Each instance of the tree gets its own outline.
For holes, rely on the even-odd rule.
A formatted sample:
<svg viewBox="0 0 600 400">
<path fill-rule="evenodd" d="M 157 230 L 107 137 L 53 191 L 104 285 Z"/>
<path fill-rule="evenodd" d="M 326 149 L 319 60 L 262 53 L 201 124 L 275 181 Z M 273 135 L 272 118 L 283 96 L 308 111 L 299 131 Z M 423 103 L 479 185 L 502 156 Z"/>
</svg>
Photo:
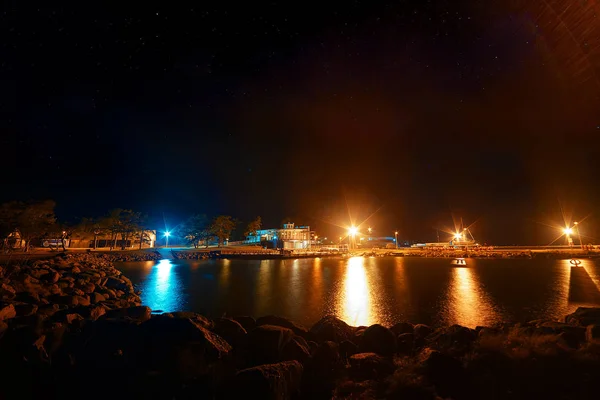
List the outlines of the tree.
<svg viewBox="0 0 600 400">
<path fill-rule="evenodd" d="M 104 218 L 82 218 L 80 222 L 72 228 L 72 236 L 78 239 L 82 239 L 93 240 L 93 248 L 96 249 L 98 242 L 98 236 L 108 231 L 108 227 Z"/>
<path fill-rule="evenodd" d="M 229 216 L 222 215 L 214 218 L 211 225 L 210 230 L 218 239 L 218 243 L 219 247 L 230 237 L 231 233 L 235 228 L 237 224 L 237 222 L 233 217 Z"/>
<path fill-rule="evenodd" d="M 0 208 L 0 221 L 5 230 L 14 231 L 18 231 L 25 242 L 24 251 L 27 252 L 33 239 L 41 238 L 50 232 L 57 219 L 54 214 L 55 202 L 50 200 L 35 202 L 21 202 L 15 201 L 3 204 Z"/>
<path fill-rule="evenodd" d="M 128 241 L 132 239 L 138 234 L 141 242 L 143 239 L 143 227 L 144 218 L 141 213 L 126 209 L 127 210 L 119 209 L 116 215 L 118 222 L 118 227 L 117 231 L 121 236 L 121 249 L 124 250 Z"/>
<path fill-rule="evenodd" d="M 203 214 L 197 214 L 188 218 L 179 229 L 180 234 L 191 244 L 197 249 L 203 241 L 205 244 L 208 248 L 208 242 L 211 237 L 213 237 L 210 227 L 208 218 Z"/>
<path fill-rule="evenodd" d="M 244 233 L 245 236 L 253 236 L 257 235 L 257 232 L 261 229 L 262 225 L 262 221 L 260 216 L 259 216 L 254 220 L 250 222 L 249 222 Z"/>
</svg>

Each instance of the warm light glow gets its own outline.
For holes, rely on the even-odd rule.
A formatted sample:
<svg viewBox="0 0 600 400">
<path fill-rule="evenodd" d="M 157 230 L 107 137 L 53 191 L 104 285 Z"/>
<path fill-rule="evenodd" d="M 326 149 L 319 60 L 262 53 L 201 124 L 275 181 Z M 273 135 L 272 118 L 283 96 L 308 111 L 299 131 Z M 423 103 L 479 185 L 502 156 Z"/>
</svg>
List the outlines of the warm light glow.
<svg viewBox="0 0 600 400">
<path fill-rule="evenodd" d="M 454 234 L 454 239 L 456 240 L 460 240 L 462 238 L 462 234 L 457 232 L 457 233 Z"/>
<path fill-rule="evenodd" d="M 398 231 L 395 231 L 395 235 L 398 235 Z"/>
<path fill-rule="evenodd" d="M 449 325 L 457 324 L 473 328 L 479 325 L 484 326 L 488 326 L 501 320 L 501 316 L 494 307 L 492 302 L 475 275 L 473 262 L 471 259 L 470 264 L 470 268 L 464 267 L 458 267 L 452 268 L 452 274 L 449 288 L 448 299 L 448 312 L 445 323 Z"/>
<path fill-rule="evenodd" d="M 343 287 L 343 291 L 341 295 L 342 299 L 338 313 L 341 319 L 353 326 L 359 326 L 361 325 L 368 326 L 374 323 L 373 307 L 367 272 L 364 263 L 364 258 L 360 257 L 353 257 L 348 260 Z"/>
<path fill-rule="evenodd" d="M 358 228 L 353 226 L 348 229 L 348 232 L 350 236 L 355 236 L 358 232 Z"/>
<path fill-rule="evenodd" d="M 567 229 L 566 227 L 563 231 L 563 233 L 566 235 L 571 235 L 573 231 L 572 230 L 572 229 L 567 227 Z"/>
</svg>

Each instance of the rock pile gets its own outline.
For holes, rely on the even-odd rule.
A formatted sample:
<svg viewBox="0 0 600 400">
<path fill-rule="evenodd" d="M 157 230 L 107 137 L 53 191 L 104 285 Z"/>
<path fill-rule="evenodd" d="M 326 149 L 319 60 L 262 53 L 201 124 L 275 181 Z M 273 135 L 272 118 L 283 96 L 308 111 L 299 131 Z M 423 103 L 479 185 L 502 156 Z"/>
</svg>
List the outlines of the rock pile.
<svg viewBox="0 0 600 400">
<path fill-rule="evenodd" d="M 326 316 L 309 329 L 277 316 L 207 318 L 196 313 L 180 312 L 153 315 L 148 307 L 141 306 L 130 282 L 105 260 L 83 256 L 66 256 L 55 259 L 39 261 L 28 267 L 1 268 L 0 345 L 0 397 L 7 399 L 40 398 L 78 399 L 82 398 L 223 399 L 326 399 L 399 398 L 403 399 L 558 398 L 597 398 L 597 383 L 600 379 L 600 309 L 581 308 L 561 322 L 540 320 L 524 324 L 510 324 L 472 329 L 456 325 L 435 329 L 429 326 L 400 322 L 389 328 L 377 324 L 367 327 L 353 327 L 332 316 Z"/>
<path fill-rule="evenodd" d="M 164 257 L 157 251 L 127 251 L 123 252 L 94 253 L 97 257 L 108 261 L 117 262 L 146 261 L 154 261 L 162 259 Z"/>
</svg>

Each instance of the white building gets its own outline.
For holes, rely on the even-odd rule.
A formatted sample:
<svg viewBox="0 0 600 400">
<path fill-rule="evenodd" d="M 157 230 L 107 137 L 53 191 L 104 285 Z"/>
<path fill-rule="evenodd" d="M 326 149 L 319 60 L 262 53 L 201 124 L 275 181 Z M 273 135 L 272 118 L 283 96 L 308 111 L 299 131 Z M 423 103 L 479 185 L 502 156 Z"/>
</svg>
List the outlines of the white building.
<svg viewBox="0 0 600 400">
<path fill-rule="evenodd" d="M 257 231 L 255 235 L 251 235 L 247 236 L 246 241 L 247 244 L 262 244 L 269 245 L 275 248 L 290 250 L 297 249 L 306 249 L 310 248 L 310 244 L 311 234 L 310 227 L 306 226 L 295 227 L 294 223 L 289 222 L 284 224 L 282 228 L 276 229 L 266 229 Z"/>
</svg>

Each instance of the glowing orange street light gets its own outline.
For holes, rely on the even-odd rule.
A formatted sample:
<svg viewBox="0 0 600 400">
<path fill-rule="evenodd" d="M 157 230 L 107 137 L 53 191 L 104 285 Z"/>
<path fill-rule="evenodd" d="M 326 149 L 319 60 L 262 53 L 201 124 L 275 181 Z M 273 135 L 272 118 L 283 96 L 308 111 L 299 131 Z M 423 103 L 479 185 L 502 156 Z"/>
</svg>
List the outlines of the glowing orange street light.
<svg viewBox="0 0 600 400">
<path fill-rule="evenodd" d="M 355 236 L 356 236 L 358 232 L 358 228 L 354 226 L 351 226 L 348 230 L 349 237 L 351 238 L 350 248 L 354 248 L 355 246 Z"/>
</svg>

